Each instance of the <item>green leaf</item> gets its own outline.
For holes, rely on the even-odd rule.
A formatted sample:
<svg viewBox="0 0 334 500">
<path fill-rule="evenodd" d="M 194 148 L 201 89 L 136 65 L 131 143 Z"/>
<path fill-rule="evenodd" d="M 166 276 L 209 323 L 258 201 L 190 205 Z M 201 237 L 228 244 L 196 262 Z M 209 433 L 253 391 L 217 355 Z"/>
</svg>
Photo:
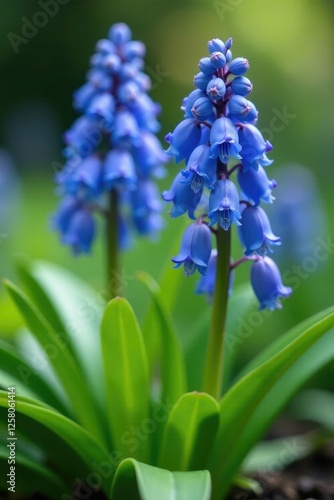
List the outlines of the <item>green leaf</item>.
<svg viewBox="0 0 334 500">
<path fill-rule="evenodd" d="M 171 472 L 167 470 L 158 468 L 138 462 L 132 459 L 125 459 L 119 466 L 116 473 L 112 489 L 111 500 L 122 500 L 126 499 L 137 500 L 210 500 L 211 487 L 210 474 L 206 471 L 184 472 Z"/>
<path fill-rule="evenodd" d="M 241 378 L 255 368 L 274 356 L 294 340 L 298 338 L 301 334 L 318 322 L 325 318 L 334 311 L 334 307 L 329 307 L 313 315 L 290 329 L 282 335 L 278 336 L 278 338 L 268 346 L 261 351 L 257 356 L 250 360 L 250 361 L 238 375 L 237 379 Z"/>
<path fill-rule="evenodd" d="M 239 475 L 234 478 L 233 483 L 234 485 L 246 490 L 254 492 L 256 495 L 260 495 L 263 491 L 260 483 L 256 480 L 243 476 Z"/>
<path fill-rule="evenodd" d="M 160 467 L 172 470 L 184 471 L 201 469 L 205 467 L 219 426 L 219 405 L 215 399 L 205 393 L 200 393 L 194 392 L 183 395 L 174 406 L 165 425 L 158 464 Z"/>
<path fill-rule="evenodd" d="M 72 404 L 76 417 L 86 428 L 91 430 L 96 436 L 103 440 L 103 436 L 100 424 L 97 417 L 94 406 L 90 402 L 91 397 L 85 381 L 80 371 L 80 368 L 71 354 L 67 346 L 42 315 L 25 295 L 12 283 L 6 281 L 6 286 L 11 296 L 22 315 L 29 329 L 43 348 L 50 362 L 58 376 Z"/>
<path fill-rule="evenodd" d="M 58 500 L 65 493 L 69 491 L 70 486 L 68 485 L 52 471 L 25 456 L 16 449 L 15 452 L 15 491 L 19 493 L 44 493 L 48 498 Z M 10 472 L 10 465 L 8 462 L 8 449 L 5 445 L 0 445 L 0 459 L 1 469 L 3 472 L 0 476 L 0 489 L 7 490 L 10 485 L 6 482 L 11 478 L 6 475 Z"/>
<path fill-rule="evenodd" d="M 317 433 L 310 432 L 303 435 L 289 436 L 282 438 L 264 441 L 257 444 L 248 455 L 242 466 L 243 473 L 252 473 L 258 471 L 265 473 L 273 472 L 276 474 L 283 470 L 287 465 L 308 455 L 314 450 L 317 442 Z"/>
<path fill-rule="evenodd" d="M 221 412 L 220 428 L 210 463 L 213 480 L 213 500 L 225 498 L 231 484 L 232 480 L 245 456 L 254 444 L 264 432 L 273 419 L 299 387 L 293 377 L 301 384 L 319 368 L 318 364 L 312 365 L 302 365 L 304 369 L 296 372 L 295 368 L 303 354 L 307 352 L 328 330 L 334 326 L 334 307 L 323 319 L 314 324 L 270 359 L 249 373 L 233 386 L 220 402 Z M 285 375 L 286 375 L 284 388 L 281 383 Z"/>
<path fill-rule="evenodd" d="M 334 433 L 334 395 L 330 392 L 317 389 L 310 389 L 304 391 L 295 398 L 289 408 L 289 409 L 295 417 L 305 420 L 312 420 L 331 432 Z"/>
<path fill-rule="evenodd" d="M 79 362 L 86 375 L 87 380 L 92 387 L 92 393 L 91 397 L 100 409 L 104 409 L 105 392 L 102 368 L 102 358 L 99 339 L 100 323 L 105 305 L 105 299 L 97 292 L 76 276 L 64 269 L 51 263 L 42 261 L 21 262 L 19 268 L 20 274 L 35 304 L 54 329 L 58 333 L 65 339 L 70 351 Z"/>
<path fill-rule="evenodd" d="M 65 415 L 68 411 L 50 386 L 20 357 L 19 351 L 9 344 L 1 340 L 0 341 L 0 357 L 1 361 L 0 374 L 0 385 L 4 388 L 14 384 L 20 394 L 32 397 L 37 397 L 49 405 L 55 408 Z"/>
<path fill-rule="evenodd" d="M 44 406 L 40 402 L 21 397 L 16 395 L 16 412 L 24 414 L 48 428 L 58 435 L 75 450 L 82 459 L 87 463 L 91 470 L 96 471 L 101 476 L 99 466 L 103 463 L 110 463 L 107 450 L 97 442 L 95 438 L 85 429 L 73 421 L 55 411 L 51 408 Z M 101 479 L 104 490 L 108 493 L 112 478 L 110 474 L 108 475 L 102 475 Z M 0 391 L 0 407 L 8 408 L 7 394 L 5 391 Z"/>
<path fill-rule="evenodd" d="M 159 342 L 160 346 L 159 350 L 161 358 L 160 364 L 161 372 L 161 381 L 162 385 L 161 398 L 164 402 L 168 400 L 172 403 L 176 402 L 181 395 L 186 391 L 186 381 L 185 366 L 181 349 L 180 343 L 169 315 L 166 310 L 162 300 L 160 290 L 156 282 L 146 272 L 139 272 L 138 277 L 146 286 L 150 292 L 153 299 L 154 311 L 156 318 L 156 323 L 159 327 L 158 331 L 152 332 L 148 332 L 150 337 L 145 338 L 145 344 L 149 345 L 152 335 L 159 335 Z"/>
<path fill-rule="evenodd" d="M 143 460 L 148 460 L 148 438 L 147 433 L 142 439 L 135 434 L 133 429 L 142 426 L 149 415 L 150 401 L 150 390 L 148 366 L 144 342 L 133 310 L 125 299 L 115 298 L 108 304 L 103 317 L 101 327 L 101 337 L 104 367 L 107 392 L 107 400 L 108 416 L 113 446 L 126 456 L 130 455 Z"/>
</svg>

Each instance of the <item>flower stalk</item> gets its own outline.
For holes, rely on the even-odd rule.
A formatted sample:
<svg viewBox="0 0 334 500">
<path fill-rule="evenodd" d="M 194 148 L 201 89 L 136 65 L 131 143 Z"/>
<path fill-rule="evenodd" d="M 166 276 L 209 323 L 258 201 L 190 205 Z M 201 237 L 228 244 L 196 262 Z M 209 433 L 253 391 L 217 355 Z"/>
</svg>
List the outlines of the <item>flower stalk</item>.
<svg viewBox="0 0 334 500">
<path fill-rule="evenodd" d="M 118 230 L 118 196 L 117 191 L 114 189 L 109 192 L 109 209 L 106 216 L 106 232 L 107 242 L 106 246 L 107 250 L 107 287 L 109 298 L 111 299 L 122 294 L 122 285 L 120 277 L 119 266 Z"/>
<path fill-rule="evenodd" d="M 211 321 L 204 372 L 203 391 L 208 393 L 218 400 L 221 396 L 221 391 L 223 376 L 223 363 L 224 335 L 227 311 L 230 268 L 231 238 L 231 229 L 226 231 L 218 226 L 217 237 L 217 257 L 216 282 L 213 299 L 213 303 Z"/>
</svg>

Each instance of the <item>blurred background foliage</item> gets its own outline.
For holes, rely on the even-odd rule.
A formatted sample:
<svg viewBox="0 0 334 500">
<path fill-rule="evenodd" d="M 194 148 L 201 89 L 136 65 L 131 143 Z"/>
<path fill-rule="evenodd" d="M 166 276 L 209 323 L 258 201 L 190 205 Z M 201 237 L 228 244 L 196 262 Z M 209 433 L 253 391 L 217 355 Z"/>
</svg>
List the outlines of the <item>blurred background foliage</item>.
<svg viewBox="0 0 334 500">
<path fill-rule="evenodd" d="M 1 220 L 0 275 L 16 279 L 14 261 L 21 258 L 49 260 L 71 270 L 100 290 L 105 286 L 105 260 L 103 244 L 103 227 L 99 227 L 100 237 L 91 256 L 75 258 L 58 242 L 56 234 L 49 230 L 49 217 L 57 202 L 53 181 L 55 164 L 63 163 L 61 134 L 77 116 L 71 105 L 73 91 L 84 82 L 90 56 L 98 39 L 105 37 L 111 23 L 123 21 L 131 26 L 134 37 L 147 45 L 146 70 L 153 82 L 152 97 L 162 105 L 160 139 L 182 119 L 180 105 L 183 97 L 193 89 L 192 80 L 199 59 L 206 55 L 206 42 L 213 37 L 234 38 L 233 55 L 247 57 L 250 63 L 249 77 L 255 86 L 251 99 L 260 111 L 259 127 L 275 147 L 271 156 L 276 161 L 268 170 L 270 177 L 282 180 L 276 191 L 276 206 L 271 207 L 274 233 L 283 235 L 283 246 L 275 248 L 274 258 L 279 262 L 282 273 L 295 280 L 294 295 L 285 302 L 283 310 L 261 316 L 254 301 L 253 315 L 245 320 L 251 323 L 252 335 L 238 346 L 240 366 L 263 345 L 300 320 L 333 303 L 334 250 L 331 246 L 322 262 L 313 257 L 319 237 L 334 242 L 333 193 L 334 170 L 332 166 L 334 118 L 333 92 L 334 74 L 334 2 L 303 0 L 272 2 L 261 0 L 94 0 L 63 0 L 58 12 L 28 40 L 14 48 L 11 33 L 21 36 L 26 20 L 32 21 L 44 0 L 18 0 L 0 3 L 0 50 L 1 70 L 0 143 L 10 154 L 15 165 L 17 181 L 0 186 L 2 194 L 12 189 L 10 212 Z M 185 219 L 169 220 L 166 205 L 166 228 L 157 243 L 140 240 L 121 258 L 126 282 L 125 292 L 141 318 L 149 300 L 134 276 L 136 269 L 144 269 L 158 279 L 167 267 L 172 267 L 169 260 L 176 250 Z M 191 336 L 199 310 L 208 307 L 204 298 L 193 294 L 197 276 L 187 280 L 182 278 L 174 314 L 182 339 Z M 1 334 L 7 336 L 21 323 L 1 288 Z M 249 266 L 245 265 L 237 270 L 235 285 L 248 281 Z M 178 168 L 170 163 L 168 178 L 161 181 L 161 189 L 168 187 Z M 332 367 L 328 367 L 322 378 L 322 384 L 333 388 Z M 242 254 L 236 236 L 232 250 L 235 258 Z"/>
</svg>

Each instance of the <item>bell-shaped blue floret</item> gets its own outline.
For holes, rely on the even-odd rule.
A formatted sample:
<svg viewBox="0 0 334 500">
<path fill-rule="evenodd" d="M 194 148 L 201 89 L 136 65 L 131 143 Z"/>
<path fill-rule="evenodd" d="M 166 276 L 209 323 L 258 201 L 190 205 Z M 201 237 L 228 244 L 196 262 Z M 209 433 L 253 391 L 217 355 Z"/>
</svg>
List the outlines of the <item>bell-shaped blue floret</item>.
<svg viewBox="0 0 334 500">
<path fill-rule="evenodd" d="M 225 53 L 227 48 L 222 40 L 216 38 L 214 39 L 213 39 L 208 42 L 208 49 L 210 53 L 211 54 L 215 52 L 220 52 Z"/>
<path fill-rule="evenodd" d="M 201 145 L 196 148 L 191 155 L 187 164 L 187 170 L 182 170 L 182 174 L 185 178 L 182 183 L 191 185 L 192 190 L 196 193 L 203 189 L 204 183 L 209 189 L 213 189 L 213 185 L 216 180 L 217 159 L 211 159 L 211 148 L 207 145 Z"/>
<path fill-rule="evenodd" d="M 56 181 L 61 187 L 63 192 L 75 195 L 83 192 L 86 195 L 95 197 L 99 195 L 102 187 L 101 183 L 102 167 L 102 163 L 101 159 L 98 155 L 94 154 L 81 160 L 78 156 L 76 164 L 72 161 L 68 163 L 60 173 L 56 175 Z"/>
<path fill-rule="evenodd" d="M 282 307 L 279 300 L 280 297 L 286 297 L 290 296 L 292 292 L 291 288 L 283 285 L 279 269 L 273 260 L 267 256 L 263 258 L 259 258 L 252 266 L 251 271 L 251 283 L 256 296 L 260 303 L 260 309 L 267 308 L 271 310 L 277 309 L 281 309 Z"/>
<path fill-rule="evenodd" d="M 87 108 L 87 116 L 88 116 L 96 120 L 103 120 L 103 124 L 104 128 L 109 130 L 112 124 L 114 119 L 115 103 L 114 99 L 112 95 L 108 93 L 103 93 L 94 97 Z"/>
<path fill-rule="evenodd" d="M 117 46 L 119 46 L 123 45 L 131 40 L 132 36 L 132 34 L 130 28 L 124 23 L 114 23 L 109 30 L 108 34 L 108 38 Z"/>
<path fill-rule="evenodd" d="M 78 154 L 83 157 L 90 155 L 98 146 L 101 142 L 103 138 L 103 133 L 101 129 L 101 124 L 84 116 L 82 116 L 75 121 L 70 129 L 65 132 L 63 136 L 64 142 Z"/>
<path fill-rule="evenodd" d="M 237 58 L 231 61 L 229 68 L 229 72 L 234 75 L 239 76 L 240 76 L 246 73 L 250 67 L 248 60 L 244 58 L 240 57 Z"/>
<path fill-rule="evenodd" d="M 223 179 L 216 182 L 213 189 L 210 194 L 209 205 L 209 213 L 208 215 L 211 220 L 210 226 L 218 222 L 221 227 L 225 230 L 229 229 L 232 223 L 234 223 L 238 226 L 241 225 L 238 219 L 241 219 L 241 215 L 239 211 L 239 197 L 237 188 L 232 181 Z"/>
<path fill-rule="evenodd" d="M 253 124 L 256 123 L 258 116 L 258 112 L 254 104 L 250 101 L 239 95 L 233 95 L 230 100 L 228 105 L 229 113 L 229 117 L 234 121 L 244 123 L 249 123 Z"/>
<path fill-rule="evenodd" d="M 250 201 L 252 201 L 255 205 L 259 205 L 260 201 L 262 200 L 267 203 L 272 203 L 275 199 L 272 194 L 272 190 L 276 187 L 277 184 L 275 180 L 270 180 L 262 166 L 259 165 L 257 170 L 250 168 L 245 171 L 243 168 L 238 171 L 237 177 L 240 187 L 242 191 Z"/>
<path fill-rule="evenodd" d="M 199 89 L 195 89 L 197 90 L 192 91 L 188 96 L 183 99 L 183 104 L 182 102 L 181 110 L 184 111 L 184 118 L 193 118 L 192 108 L 196 100 L 202 97 L 206 97 L 206 96 L 205 92 Z"/>
<path fill-rule="evenodd" d="M 133 221 L 138 232 L 143 235 L 149 235 L 153 236 L 156 232 L 162 229 L 164 223 L 160 214 L 162 210 L 162 205 L 156 185 L 152 182 L 147 180 L 140 180 L 138 183 L 137 188 L 131 192 L 130 196 L 132 208 L 132 215 Z"/>
<path fill-rule="evenodd" d="M 169 191 L 164 191 L 162 194 L 163 199 L 167 202 L 172 202 L 173 204 L 170 213 L 172 217 L 177 217 L 187 212 L 190 218 L 195 219 L 194 212 L 198 205 L 201 199 L 203 188 L 195 193 L 192 189 L 190 184 L 185 184 L 182 182 L 184 179 L 182 173 L 178 173 L 173 182 L 171 187 Z"/>
<path fill-rule="evenodd" d="M 253 124 L 247 124 L 240 127 L 239 132 L 239 141 L 242 148 L 241 153 L 242 159 L 251 164 L 256 160 L 260 161 L 263 157 L 264 154 L 272 149 L 272 146 L 269 141 L 266 141 L 263 137 L 261 133 Z"/>
<path fill-rule="evenodd" d="M 82 208 L 75 211 L 70 220 L 66 231 L 63 235 L 62 240 L 63 244 L 71 246 L 74 254 L 77 255 L 81 253 L 89 253 L 95 234 L 95 221 L 89 209 Z"/>
<path fill-rule="evenodd" d="M 205 91 L 210 80 L 211 80 L 211 76 L 206 74 L 202 72 L 199 72 L 198 74 L 194 76 L 193 82 L 196 87 L 201 90 Z"/>
<path fill-rule="evenodd" d="M 195 119 L 200 121 L 204 121 L 209 118 L 210 118 L 214 119 L 216 115 L 215 116 L 215 111 L 213 105 L 211 101 L 208 97 L 201 97 L 195 101 L 191 109 L 191 111 Z"/>
<path fill-rule="evenodd" d="M 214 102 L 223 98 L 225 94 L 226 90 L 226 86 L 224 81 L 220 78 L 213 78 L 208 84 L 206 90 L 206 92 L 210 99 Z"/>
<path fill-rule="evenodd" d="M 275 244 L 276 245 L 280 245 L 281 241 L 280 237 L 274 235 L 272 231 L 268 217 L 262 208 L 258 206 L 247 206 L 242 213 L 242 225 L 239 229 L 239 236 L 242 243 L 246 248 L 245 255 L 250 255 L 254 252 L 264 256 L 270 248 L 269 245 Z"/>
<path fill-rule="evenodd" d="M 207 225 L 201 222 L 197 222 L 188 226 L 182 238 L 180 250 L 178 255 L 172 258 L 172 261 L 176 264 L 176 268 L 180 267 L 183 263 L 185 275 L 188 276 L 194 273 L 197 268 L 202 275 L 206 274 L 212 246 L 211 239 L 211 232 Z"/>
<path fill-rule="evenodd" d="M 213 66 L 217 69 L 220 69 L 224 67 L 226 63 L 226 59 L 225 55 L 221 52 L 220 51 L 216 51 L 211 54 L 210 61 Z"/>
<path fill-rule="evenodd" d="M 113 145 L 118 146 L 127 147 L 138 143 L 138 139 L 140 134 L 138 124 L 133 114 L 126 110 L 127 109 L 122 109 L 116 113 L 113 130 L 112 129 L 111 138 Z"/>
<path fill-rule="evenodd" d="M 163 166 L 168 160 L 168 156 L 162 148 L 160 142 L 155 135 L 146 131 L 141 132 L 138 144 L 134 147 L 133 152 L 137 167 L 138 167 L 142 176 L 147 177 L 152 174 L 158 177 L 164 176 L 165 170 Z"/>
<path fill-rule="evenodd" d="M 253 86 L 250 80 L 247 78 L 243 76 L 238 76 L 233 79 L 231 83 L 231 88 L 234 94 L 236 95 L 245 96 L 253 90 Z"/>
<path fill-rule="evenodd" d="M 73 97 L 73 106 L 76 110 L 81 111 L 85 111 L 88 106 L 93 98 L 99 94 L 99 91 L 89 82 L 87 82 L 74 92 Z"/>
<path fill-rule="evenodd" d="M 189 119 L 184 120 L 179 123 L 173 132 L 168 134 L 165 138 L 170 145 L 167 151 L 166 151 L 168 155 L 175 157 L 175 162 L 178 163 L 184 159 L 188 161 L 191 154 L 194 149 L 198 146 L 201 136 L 201 127 L 197 123 L 195 119 Z"/>
<path fill-rule="evenodd" d="M 202 58 L 201 58 L 198 65 L 201 72 L 207 75 L 211 76 L 215 73 L 216 69 L 214 65 L 211 62 L 209 57 L 204 57 Z"/>
<path fill-rule="evenodd" d="M 239 143 L 238 132 L 230 119 L 223 117 L 216 119 L 211 129 L 210 138 L 212 158 L 217 158 L 218 156 L 223 163 L 228 163 L 231 157 L 238 159 L 242 159 L 239 153 L 241 150 L 241 146 Z"/>
<path fill-rule="evenodd" d="M 135 170 L 135 166 L 132 155 L 126 150 L 118 149 L 114 149 L 107 154 L 104 161 L 103 176 L 102 180 L 105 191 L 114 188 L 126 187 L 133 189 L 136 187 L 137 177 Z"/>
</svg>

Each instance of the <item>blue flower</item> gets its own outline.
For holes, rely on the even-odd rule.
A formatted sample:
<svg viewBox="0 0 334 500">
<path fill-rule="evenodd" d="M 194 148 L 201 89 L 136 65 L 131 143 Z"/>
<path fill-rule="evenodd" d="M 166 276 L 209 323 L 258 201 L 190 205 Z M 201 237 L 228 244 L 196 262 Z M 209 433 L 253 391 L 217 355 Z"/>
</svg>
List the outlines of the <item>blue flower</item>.
<svg viewBox="0 0 334 500">
<path fill-rule="evenodd" d="M 224 67 L 226 63 L 226 58 L 224 54 L 222 52 L 218 51 L 212 53 L 210 59 L 211 64 L 217 69 L 220 69 Z"/>
<path fill-rule="evenodd" d="M 214 102 L 223 98 L 225 94 L 226 90 L 226 86 L 224 81 L 220 78 L 213 78 L 208 84 L 206 90 L 206 92 L 210 99 Z"/>
<path fill-rule="evenodd" d="M 275 199 L 272 194 L 272 190 L 276 187 L 277 184 L 275 180 L 269 180 L 268 176 L 262 166 L 259 165 L 257 170 L 250 168 L 246 170 L 242 168 L 238 170 L 237 178 L 241 189 L 248 199 L 254 202 L 255 206 L 259 204 L 261 199 L 262 200 L 267 203 L 272 203 Z"/>
<path fill-rule="evenodd" d="M 138 124 L 135 118 L 132 113 L 125 109 L 121 109 L 115 116 L 114 126 L 111 134 L 112 144 L 117 147 L 118 146 L 127 148 L 132 146 L 138 144 L 140 134 Z"/>
<path fill-rule="evenodd" d="M 135 160 L 142 176 L 147 177 L 152 174 L 158 177 L 163 177 L 165 173 L 165 170 L 163 166 L 169 158 L 163 150 L 159 141 L 155 135 L 147 131 L 141 131 L 138 142 L 134 147 L 133 151 Z"/>
<path fill-rule="evenodd" d="M 102 182 L 103 182 L 104 189 L 109 190 L 113 188 L 119 189 L 122 187 L 126 187 L 133 189 L 136 187 L 137 177 L 135 170 L 135 166 L 132 155 L 128 151 L 121 149 L 114 149 L 107 154 L 104 162 L 104 166 Z"/>
<path fill-rule="evenodd" d="M 64 168 L 56 177 L 57 182 L 60 184 L 64 192 L 73 194 L 74 195 L 83 192 L 88 195 L 95 197 L 99 195 L 101 191 L 102 167 L 102 160 L 98 155 L 94 154 L 83 159 L 79 157 L 76 158 L 77 162 L 69 162 Z"/>
<path fill-rule="evenodd" d="M 87 116 L 91 117 L 97 120 L 104 120 L 103 124 L 106 129 L 110 129 L 114 119 L 115 102 L 113 96 L 108 93 L 103 93 L 94 97 L 87 108 Z"/>
<path fill-rule="evenodd" d="M 215 52 L 220 52 L 225 53 L 227 48 L 231 48 L 226 46 L 223 41 L 217 38 L 214 39 L 210 40 L 208 43 L 208 49 L 210 53 L 211 54 Z"/>
<path fill-rule="evenodd" d="M 253 90 L 253 86 L 250 80 L 247 78 L 243 76 L 238 76 L 233 79 L 231 83 L 231 88 L 234 94 L 237 95 L 245 96 Z"/>
<path fill-rule="evenodd" d="M 185 159 L 187 162 L 192 152 L 199 143 L 201 136 L 201 128 L 197 123 L 195 119 L 189 119 L 182 120 L 172 133 L 169 133 L 165 138 L 170 145 L 167 151 L 166 151 L 168 155 L 175 157 L 175 162 L 178 163 L 184 159 Z"/>
<path fill-rule="evenodd" d="M 228 107 L 229 111 L 229 117 L 235 121 L 243 123 L 256 123 L 258 116 L 258 112 L 254 105 L 251 101 L 246 100 L 243 96 L 237 95 L 233 95 L 229 101 Z"/>
<path fill-rule="evenodd" d="M 286 297 L 290 296 L 292 292 L 291 288 L 283 285 L 279 269 L 273 260 L 268 257 L 260 258 L 252 265 L 251 272 L 251 283 L 256 296 L 260 303 L 260 309 L 267 308 L 271 310 L 277 309 L 281 309 L 282 307 L 279 300 L 280 297 Z"/>
<path fill-rule="evenodd" d="M 212 63 L 209 57 L 202 57 L 204 58 L 200 59 L 199 64 L 198 66 L 202 73 L 212 76 L 215 73 L 216 69 L 214 65 Z"/>
<path fill-rule="evenodd" d="M 101 126 L 98 121 L 94 121 L 85 116 L 82 116 L 75 121 L 70 129 L 65 132 L 63 137 L 65 142 L 72 150 L 83 157 L 90 155 L 97 147 L 101 143 L 103 136 Z"/>
<path fill-rule="evenodd" d="M 205 92 L 199 89 L 195 89 L 197 90 L 192 91 L 188 96 L 183 99 L 183 104 L 182 102 L 181 110 L 184 111 L 184 118 L 193 118 L 192 108 L 196 100 L 202 97 L 206 97 L 206 96 Z"/>
<path fill-rule="evenodd" d="M 233 182 L 229 180 L 220 180 L 215 183 L 214 188 L 210 193 L 209 206 L 210 211 L 208 215 L 211 220 L 210 226 L 218 222 L 221 227 L 225 230 L 229 229 L 232 223 L 234 223 L 238 226 L 241 225 L 238 219 L 241 219 L 241 215 L 239 211 L 239 197 L 237 188 Z"/>
<path fill-rule="evenodd" d="M 211 158 L 211 148 L 207 145 L 202 145 L 195 148 L 188 161 L 186 170 L 182 170 L 182 174 L 185 178 L 182 183 L 191 185 L 192 190 L 196 193 L 202 189 L 205 184 L 209 189 L 213 189 L 213 184 L 216 179 L 216 174 L 217 164 L 216 160 Z"/>
<path fill-rule="evenodd" d="M 229 72 L 234 75 L 239 76 L 245 74 L 248 70 L 250 66 L 248 60 L 244 58 L 240 57 L 237 58 L 231 61 L 229 68 Z"/>
<path fill-rule="evenodd" d="M 260 161 L 264 159 L 264 154 L 272 149 L 272 146 L 269 141 L 265 141 L 261 133 L 254 125 L 250 124 L 245 124 L 240 128 L 239 133 L 239 141 L 242 148 L 241 155 L 242 155 L 242 159 L 249 163 L 252 163 L 256 160 Z"/>
<path fill-rule="evenodd" d="M 208 97 L 201 97 L 195 101 L 191 109 L 191 111 L 193 115 L 196 120 L 203 121 L 211 117 L 212 118 L 214 119 L 216 117 L 213 105 L 211 101 Z"/>
<path fill-rule="evenodd" d="M 198 74 L 194 76 L 193 82 L 194 84 L 197 88 L 202 90 L 205 91 L 210 80 L 211 80 L 211 76 L 206 74 L 202 72 L 199 72 Z"/>
<path fill-rule="evenodd" d="M 242 213 L 242 225 L 239 229 L 240 240 L 246 248 L 245 255 L 251 255 L 254 251 L 261 255 L 266 254 L 269 249 L 270 244 L 281 245 L 281 239 L 273 234 L 268 217 L 262 208 L 258 206 L 247 206 Z"/>
<path fill-rule="evenodd" d="M 214 123 L 211 129 L 210 138 L 212 158 L 217 158 L 218 156 L 223 163 L 228 163 L 232 155 L 235 159 L 241 159 L 239 153 L 241 150 L 241 145 L 240 145 L 237 131 L 231 120 L 224 117 L 219 117 Z"/>
<path fill-rule="evenodd" d="M 206 224 L 197 221 L 196 223 L 192 224 L 186 229 L 182 239 L 180 251 L 178 255 L 172 258 L 172 260 L 176 265 L 175 267 L 177 268 L 184 264 L 184 271 L 186 276 L 193 274 L 197 269 L 202 275 L 206 274 L 212 246 L 211 239 L 211 234 L 210 230 Z"/>
<path fill-rule="evenodd" d="M 182 173 L 178 173 L 173 182 L 170 190 L 162 192 L 162 196 L 165 201 L 173 203 L 170 213 L 172 217 L 177 217 L 187 212 L 190 218 L 195 219 L 194 212 L 198 205 L 201 199 L 203 188 L 195 193 L 192 189 L 190 184 L 185 184 L 182 182 L 184 179 Z"/>
</svg>

